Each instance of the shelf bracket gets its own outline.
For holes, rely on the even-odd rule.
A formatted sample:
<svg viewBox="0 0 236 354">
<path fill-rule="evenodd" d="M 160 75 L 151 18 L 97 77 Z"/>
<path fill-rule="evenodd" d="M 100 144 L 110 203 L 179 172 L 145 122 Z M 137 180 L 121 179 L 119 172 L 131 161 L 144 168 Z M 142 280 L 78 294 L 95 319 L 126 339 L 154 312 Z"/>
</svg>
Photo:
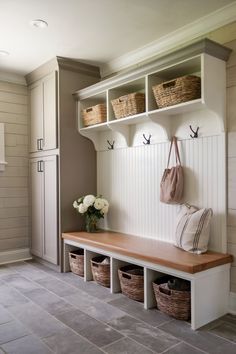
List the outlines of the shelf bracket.
<svg viewBox="0 0 236 354">
<path fill-rule="evenodd" d="M 148 114 L 149 119 L 155 123 L 155 124 L 159 125 L 162 131 L 163 139 L 160 139 L 166 141 L 171 140 L 171 136 L 170 121 L 170 117 L 166 115 L 160 116 L 158 113 L 158 118 L 155 114 L 151 113 L 153 114 Z"/>
<path fill-rule="evenodd" d="M 108 123 L 109 128 L 113 131 L 119 133 L 124 139 L 126 143 L 127 147 L 130 146 L 130 139 L 129 126 L 120 124 L 110 124 Z"/>
</svg>

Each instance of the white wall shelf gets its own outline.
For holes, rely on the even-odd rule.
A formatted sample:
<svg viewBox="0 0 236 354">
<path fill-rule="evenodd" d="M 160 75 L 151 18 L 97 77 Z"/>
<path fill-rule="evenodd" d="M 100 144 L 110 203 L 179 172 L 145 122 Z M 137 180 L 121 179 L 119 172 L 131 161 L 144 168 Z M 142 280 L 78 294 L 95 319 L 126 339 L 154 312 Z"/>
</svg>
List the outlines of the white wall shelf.
<svg viewBox="0 0 236 354">
<path fill-rule="evenodd" d="M 198 53 L 194 50 L 190 51 L 188 47 L 184 48 L 176 54 L 171 54 L 162 60 L 161 65 L 157 61 L 129 72 L 115 76 L 75 93 L 78 104 L 78 128 L 81 134 L 92 140 L 97 151 L 107 150 L 105 140 L 112 139 L 116 141 L 115 148 L 131 146 L 143 145 L 142 135 L 147 129 L 153 137 L 152 142 L 161 142 L 169 140 L 172 135 L 176 135 L 181 140 L 189 138 L 189 125 L 195 127 L 200 126 L 200 137 L 221 133 L 225 131 L 225 61 L 229 57 L 230 50 L 215 43 L 215 53 L 209 53 L 207 46 Z M 195 75 L 201 77 L 201 98 L 164 108 L 158 109 L 152 89 L 154 85 L 185 75 Z M 145 93 L 145 112 L 116 120 L 112 107 L 111 100 L 133 92 L 140 92 Z M 99 103 L 107 104 L 107 118 L 105 123 L 99 124 L 84 128 L 81 110 Z M 137 139 L 133 138 L 135 134 L 141 137 Z M 154 123 L 151 128 L 150 122 Z M 212 49 L 212 41 L 210 44 Z"/>
</svg>

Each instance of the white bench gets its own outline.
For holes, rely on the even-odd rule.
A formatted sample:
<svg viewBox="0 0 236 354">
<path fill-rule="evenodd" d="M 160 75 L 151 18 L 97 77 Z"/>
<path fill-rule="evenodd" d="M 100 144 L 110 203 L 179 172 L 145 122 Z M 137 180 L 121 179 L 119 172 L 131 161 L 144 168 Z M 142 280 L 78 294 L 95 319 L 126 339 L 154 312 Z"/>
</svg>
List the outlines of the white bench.
<svg viewBox="0 0 236 354">
<path fill-rule="evenodd" d="M 84 249 L 84 281 L 92 280 L 90 261 L 95 255 L 105 255 L 110 257 L 111 271 L 111 285 L 110 289 L 111 293 L 116 293 L 121 291 L 118 276 L 118 268 L 129 263 L 138 265 L 144 267 L 144 308 L 148 309 L 156 306 L 156 303 L 152 287 L 152 281 L 164 274 L 175 276 L 187 280 L 191 281 L 191 325 L 194 330 L 226 314 L 228 310 L 228 304 L 230 277 L 230 263 L 234 260 L 231 255 L 213 252 L 208 252 L 201 255 L 191 254 L 177 248 L 173 245 L 166 242 L 113 232 L 104 231 L 97 233 L 77 232 L 63 233 L 62 237 L 64 241 L 64 272 L 70 271 L 69 260 L 69 252 L 78 248 Z"/>
</svg>

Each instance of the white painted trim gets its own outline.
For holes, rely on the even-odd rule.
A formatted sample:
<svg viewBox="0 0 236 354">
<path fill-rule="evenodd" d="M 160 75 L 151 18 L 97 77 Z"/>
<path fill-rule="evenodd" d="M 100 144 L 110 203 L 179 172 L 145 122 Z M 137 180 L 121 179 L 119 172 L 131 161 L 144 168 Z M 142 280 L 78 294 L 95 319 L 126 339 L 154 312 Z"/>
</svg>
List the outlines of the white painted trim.
<svg viewBox="0 0 236 354">
<path fill-rule="evenodd" d="M 234 2 L 195 21 L 182 27 L 181 28 L 162 37 L 136 50 L 130 52 L 106 63 L 101 66 L 101 76 L 105 77 L 111 74 L 122 70 L 126 68 L 144 61 L 158 55 L 159 56 L 177 47 L 190 42 L 202 36 L 203 36 L 216 29 L 233 22 L 236 20 L 236 0 Z"/>
<path fill-rule="evenodd" d="M 5 264 L 32 259 L 29 248 L 21 248 L 23 249 L 18 249 L 7 251 L 0 252 L 0 264 Z"/>
<path fill-rule="evenodd" d="M 229 310 L 228 308 L 229 313 L 234 314 L 232 315 L 236 315 L 236 293 L 230 292 L 229 297 Z"/>
<path fill-rule="evenodd" d="M 19 74 L 7 72 L 0 71 L 0 81 L 8 82 L 11 83 L 18 84 L 26 86 L 26 81 L 24 76 Z"/>
</svg>

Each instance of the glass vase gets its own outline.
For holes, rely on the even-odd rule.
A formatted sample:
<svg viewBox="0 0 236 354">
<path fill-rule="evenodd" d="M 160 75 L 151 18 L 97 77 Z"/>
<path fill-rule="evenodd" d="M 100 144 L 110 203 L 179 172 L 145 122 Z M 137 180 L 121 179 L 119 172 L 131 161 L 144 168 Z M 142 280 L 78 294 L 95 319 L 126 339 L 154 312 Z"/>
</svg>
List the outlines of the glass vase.
<svg viewBox="0 0 236 354">
<path fill-rule="evenodd" d="M 92 233 L 97 232 L 98 228 L 97 227 L 98 220 L 99 220 L 97 216 L 93 215 L 86 215 L 86 221 L 85 219 L 86 225 L 86 231 L 90 233 Z"/>
</svg>

